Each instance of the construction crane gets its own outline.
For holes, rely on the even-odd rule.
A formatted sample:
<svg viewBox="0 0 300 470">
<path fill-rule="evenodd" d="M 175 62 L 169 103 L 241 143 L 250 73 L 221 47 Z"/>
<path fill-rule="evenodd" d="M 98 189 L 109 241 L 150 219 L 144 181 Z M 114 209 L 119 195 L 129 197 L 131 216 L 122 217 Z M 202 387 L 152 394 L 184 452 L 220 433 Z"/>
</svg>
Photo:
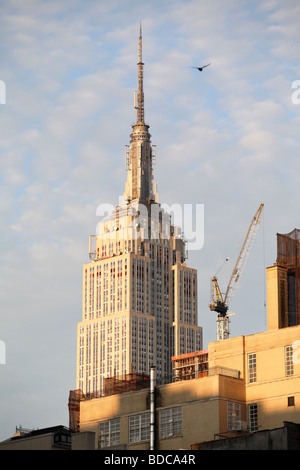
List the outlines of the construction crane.
<svg viewBox="0 0 300 470">
<path fill-rule="evenodd" d="M 234 268 L 224 297 L 222 294 L 216 276 L 212 277 L 211 282 L 211 303 L 209 306 L 210 310 L 218 313 L 217 322 L 217 340 L 227 339 L 229 336 L 229 317 L 235 314 L 228 313 L 229 304 L 236 289 L 241 275 L 244 268 L 251 248 L 261 221 L 264 204 L 260 204 L 258 209 L 252 220 Z M 230 258 L 226 258 L 227 261 Z"/>
</svg>

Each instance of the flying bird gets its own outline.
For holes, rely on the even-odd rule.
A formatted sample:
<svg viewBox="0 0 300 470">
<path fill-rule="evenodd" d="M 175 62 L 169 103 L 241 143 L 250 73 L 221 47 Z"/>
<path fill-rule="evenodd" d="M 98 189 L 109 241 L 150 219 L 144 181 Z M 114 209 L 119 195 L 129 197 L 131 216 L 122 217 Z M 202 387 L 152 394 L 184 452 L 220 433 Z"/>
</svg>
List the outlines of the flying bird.
<svg viewBox="0 0 300 470">
<path fill-rule="evenodd" d="M 192 67 L 190 68 L 195 68 L 200 71 L 203 71 L 204 68 L 210 65 L 210 63 L 201 67 Z"/>
</svg>

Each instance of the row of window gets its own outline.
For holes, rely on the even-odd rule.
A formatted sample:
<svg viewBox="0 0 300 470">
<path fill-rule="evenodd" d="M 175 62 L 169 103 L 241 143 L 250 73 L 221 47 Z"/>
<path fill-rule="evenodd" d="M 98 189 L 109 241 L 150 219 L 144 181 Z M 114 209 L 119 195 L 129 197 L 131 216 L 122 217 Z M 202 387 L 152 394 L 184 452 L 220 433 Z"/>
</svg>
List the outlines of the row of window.
<svg viewBox="0 0 300 470">
<path fill-rule="evenodd" d="M 233 402 L 227 401 L 227 427 L 228 431 L 239 431 L 247 428 L 251 432 L 257 431 L 259 427 L 258 420 L 258 406 L 256 403 L 248 405 L 248 420 L 249 424 L 241 422 L 241 403 Z M 159 438 L 162 439 L 180 435 L 182 434 L 182 406 L 177 406 L 160 410 L 159 415 Z M 141 443 L 150 440 L 150 412 L 138 414 L 129 417 L 129 444 Z M 100 423 L 98 428 L 99 436 L 99 448 L 104 448 L 120 444 L 120 418 L 110 420 Z M 288 397 L 287 406 L 295 406 L 294 396 Z"/>
<path fill-rule="evenodd" d="M 102 392 L 103 386 L 103 378 L 105 375 L 110 376 L 122 374 L 126 374 L 127 354 L 127 318 L 123 316 L 105 321 L 95 322 L 93 325 L 89 324 L 80 326 L 79 335 L 78 365 L 79 377 L 79 388 L 86 393 Z"/>
<path fill-rule="evenodd" d="M 243 423 L 241 419 L 241 404 L 236 402 L 227 402 L 227 427 L 228 431 L 233 431 L 233 432 L 242 430 L 247 429 L 247 423 Z M 258 430 L 258 419 L 257 404 L 251 404 L 248 408 L 249 431 L 253 432 Z"/>
<path fill-rule="evenodd" d="M 182 434 L 182 410 L 181 406 L 160 410 L 159 419 L 160 424 L 159 429 L 159 438 L 166 438 Z M 150 412 L 138 414 L 129 417 L 129 443 L 132 444 L 151 440 L 150 439 Z M 99 448 L 104 448 L 120 444 L 120 417 L 112 420 L 101 422 L 98 429 L 99 435 Z"/>
<path fill-rule="evenodd" d="M 259 427 L 258 422 L 258 405 L 256 404 L 251 404 L 248 409 L 249 425 L 249 431 L 253 432 L 258 430 Z M 287 397 L 287 405 L 288 407 L 293 406 L 295 406 L 295 398 L 294 396 L 291 396 Z"/>
<path fill-rule="evenodd" d="M 170 288 L 177 289 L 174 283 L 174 273 L 171 269 L 171 256 L 169 248 L 158 245 L 154 251 L 154 245 L 150 244 L 148 250 L 150 261 L 143 259 L 132 259 L 132 264 L 128 272 L 127 260 L 116 260 L 91 266 L 84 271 L 84 286 L 83 293 L 84 297 L 83 320 L 92 319 L 127 310 L 127 285 L 129 275 L 131 279 L 131 307 L 133 311 L 154 315 L 156 306 L 156 317 L 161 313 L 167 316 L 170 308 Z M 195 325 L 197 324 L 197 275 L 187 270 L 179 270 L 179 291 L 180 295 L 179 304 L 179 322 Z M 172 279 L 169 277 L 172 271 Z M 174 290 L 172 293 L 174 301 Z"/>
<path fill-rule="evenodd" d="M 178 406 L 161 410 L 159 416 L 159 435 L 160 439 L 181 435 L 182 433 L 182 407 Z M 150 412 L 129 416 L 129 444 L 144 442 L 150 440 Z M 112 420 L 99 423 L 99 448 L 104 448 L 120 444 L 120 417 Z M 227 425 L 229 431 L 236 431 L 241 429 L 241 403 L 228 402 L 227 409 Z M 249 431 L 258 431 L 258 421 L 257 404 L 251 404 L 249 407 Z"/>
<path fill-rule="evenodd" d="M 110 263 L 98 264 L 97 267 L 90 267 L 90 269 L 85 269 L 84 279 L 85 283 L 84 288 L 84 319 L 92 319 L 96 318 L 117 312 L 122 312 L 123 310 L 127 310 L 127 259 L 125 259 L 123 264 L 123 260 L 114 261 Z M 124 287 L 123 284 L 123 278 L 124 280 Z"/>
<path fill-rule="evenodd" d="M 248 354 L 248 381 L 249 383 L 253 383 L 257 381 L 257 362 L 256 353 L 250 353 L 252 354 Z M 286 346 L 284 350 L 285 352 L 285 374 L 288 378 L 288 376 L 292 376 L 294 373 L 293 350 L 293 346 L 291 344 L 290 346 Z"/>
<path fill-rule="evenodd" d="M 180 322 L 196 325 L 197 323 L 197 278 L 196 274 L 191 272 L 187 270 L 181 271 L 180 269 L 179 274 L 179 318 Z"/>
</svg>

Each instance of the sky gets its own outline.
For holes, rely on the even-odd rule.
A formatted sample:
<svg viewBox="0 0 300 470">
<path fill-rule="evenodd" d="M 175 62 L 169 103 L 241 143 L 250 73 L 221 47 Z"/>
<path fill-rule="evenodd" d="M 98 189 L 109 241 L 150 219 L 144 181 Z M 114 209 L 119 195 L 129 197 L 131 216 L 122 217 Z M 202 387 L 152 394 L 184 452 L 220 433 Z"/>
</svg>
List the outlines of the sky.
<svg viewBox="0 0 300 470">
<path fill-rule="evenodd" d="M 201 248 L 189 250 L 187 264 L 198 271 L 198 324 L 203 327 L 203 348 L 216 339 L 216 315 L 209 310 L 211 277 L 216 274 L 226 258 L 231 258 L 218 273 L 220 287 L 225 290 L 251 220 L 260 204 L 264 203 L 263 218 L 236 292 L 231 301 L 231 337 L 259 333 L 267 329 L 265 268 L 276 262 L 276 233 L 288 233 L 300 227 L 299 200 L 300 174 L 300 3 L 296 0 L 165 0 L 142 2 L 135 0 L 88 0 L 84 2 L 77 0 L 10 0 L 0 2 L 0 85 L 0 340 L 2 347 L 0 370 L 0 441 L 12 436 L 17 425 L 34 429 L 62 424 L 68 426 L 68 391 L 76 387 L 76 347 L 77 325 L 81 320 L 82 284 L 82 265 L 88 261 L 88 236 L 95 233 L 98 220 L 96 212 L 100 204 L 117 204 L 125 189 L 125 151 L 136 116 L 132 98 L 137 85 L 138 36 L 141 21 L 143 32 L 145 115 L 156 150 L 155 176 L 160 203 L 204 206 L 204 242 Z M 200 72 L 192 67 L 209 63 L 209 67 Z"/>
</svg>

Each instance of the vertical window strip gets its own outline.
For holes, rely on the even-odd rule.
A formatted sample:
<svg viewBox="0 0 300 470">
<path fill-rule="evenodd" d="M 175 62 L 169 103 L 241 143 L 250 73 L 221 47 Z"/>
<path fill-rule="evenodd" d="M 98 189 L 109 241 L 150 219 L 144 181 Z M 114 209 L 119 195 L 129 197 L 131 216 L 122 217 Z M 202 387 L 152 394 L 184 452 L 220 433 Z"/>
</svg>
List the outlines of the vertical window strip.
<svg viewBox="0 0 300 470">
<path fill-rule="evenodd" d="M 241 427 L 241 407 L 240 403 L 231 402 L 227 402 L 227 427 L 229 431 L 235 431 L 240 429 Z"/>
<path fill-rule="evenodd" d="M 104 448 L 119 444 L 120 442 L 120 420 L 121 419 L 117 418 L 112 420 L 100 423 L 99 422 L 98 430 L 99 436 L 98 440 L 99 444 L 99 448 Z"/>
<path fill-rule="evenodd" d="M 127 360 L 126 352 L 126 348 L 127 340 L 126 342 L 127 336 L 127 329 L 126 318 L 124 315 L 122 318 L 122 346 L 121 344 L 122 350 L 122 374 L 126 374 L 126 358 Z"/>
<path fill-rule="evenodd" d="M 256 382 L 257 378 L 256 359 L 256 353 L 253 353 L 248 355 L 248 377 L 249 383 L 253 383 Z"/>
<path fill-rule="evenodd" d="M 253 405 L 249 405 L 249 428 L 251 432 L 257 431 L 258 429 L 258 413 L 257 404 L 251 404 Z"/>
<path fill-rule="evenodd" d="M 181 434 L 182 432 L 182 410 L 181 406 L 178 407 L 168 408 L 160 411 L 160 437 L 165 438 Z"/>
<path fill-rule="evenodd" d="M 150 439 L 150 413 L 142 413 L 142 414 L 131 416 L 129 418 L 129 443 L 134 443 L 146 441 Z"/>
<path fill-rule="evenodd" d="M 285 370 L 286 376 L 290 376 L 294 375 L 293 355 L 293 346 L 286 346 L 285 349 Z"/>
<path fill-rule="evenodd" d="M 131 352 L 132 358 L 132 372 L 136 372 L 137 370 L 137 343 L 138 345 L 137 338 L 137 318 L 138 317 L 134 316 L 132 318 L 132 323 L 131 342 L 131 348 L 132 354 Z"/>
</svg>

